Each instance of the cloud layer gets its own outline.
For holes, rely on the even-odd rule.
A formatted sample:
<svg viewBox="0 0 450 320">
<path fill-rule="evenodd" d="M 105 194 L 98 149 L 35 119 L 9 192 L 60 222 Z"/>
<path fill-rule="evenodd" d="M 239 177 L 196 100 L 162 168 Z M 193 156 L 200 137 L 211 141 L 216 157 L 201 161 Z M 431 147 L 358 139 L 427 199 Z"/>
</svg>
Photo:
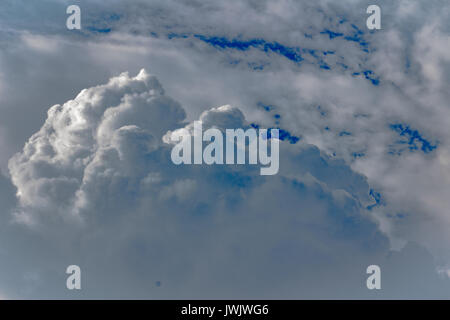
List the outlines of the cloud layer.
<svg viewBox="0 0 450 320">
<path fill-rule="evenodd" d="M 306 297 L 428 297 L 448 294 L 445 274 L 450 264 L 448 247 L 449 139 L 448 119 L 449 81 L 449 7 L 447 2 L 379 1 L 382 12 L 382 30 L 369 32 L 365 27 L 367 0 L 338 2 L 256 1 L 209 2 L 147 1 L 80 2 L 84 27 L 79 33 L 65 30 L 65 4 L 48 0 L 37 5 L 8 0 L 0 12 L 0 169 L 0 197 L 2 204 L 3 267 L 12 277 L 0 279 L 0 291 L 7 296 L 46 297 L 71 296 L 62 288 L 65 267 L 77 261 L 86 267 L 87 283 L 96 282 L 80 294 L 86 297 L 152 297 L 225 296 Z M 225 167 L 175 166 L 170 163 L 170 146 L 161 141 L 166 132 L 189 126 L 195 118 L 220 128 L 231 125 L 282 128 L 285 139 L 280 148 L 280 174 L 270 178 L 260 177 L 257 168 L 250 166 Z M 379 263 L 387 280 L 380 295 L 364 289 L 366 266 Z M 163 82 L 166 94 L 156 77 L 139 70 L 145 66 Z M 407 279 L 425 279 L 409 285 Z M 127 289 L 125 293 L 116 291 L 119 286 Z"/>
</svg>

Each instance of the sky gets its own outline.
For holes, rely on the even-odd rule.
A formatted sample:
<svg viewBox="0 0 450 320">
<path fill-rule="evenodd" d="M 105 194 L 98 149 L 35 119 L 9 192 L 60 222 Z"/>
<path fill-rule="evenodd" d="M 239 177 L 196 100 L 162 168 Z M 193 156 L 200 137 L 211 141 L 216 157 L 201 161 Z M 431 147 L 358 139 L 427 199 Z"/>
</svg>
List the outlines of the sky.
<svg viewBox="0 0 450 320">
<path fill-rule="evenodd" d="M 226 1 L 122 0 L 100 1 L 2 0 L 0 10 L 0 298 L 11 299 L 223 299 L 444 299 L 450 297 L 450 130 L 447 122 L 450 117 L 450 2 L 443 0 L 343 1 L 236 0 Z M 170 157 L 172 146 L 164 137 L 178 129 L 192 127 L 193 121 L 202 121 L 204 128 L 280 128 L 279 173 L 263 177 L 255 165 L 174 165 Z M 68 265 L 81 266 L 82 290 L 67 290 L 65 272 Z M 67 30 L 67 6 L 75 4 L 81 8 L 81 30 Z M 368 5 L 381 7 L 381 30 L 369 30 L 366 25 Z M 377 264 L 381 270 L 381 290 L 368 290 L 366 268 Z"/>
</svg>

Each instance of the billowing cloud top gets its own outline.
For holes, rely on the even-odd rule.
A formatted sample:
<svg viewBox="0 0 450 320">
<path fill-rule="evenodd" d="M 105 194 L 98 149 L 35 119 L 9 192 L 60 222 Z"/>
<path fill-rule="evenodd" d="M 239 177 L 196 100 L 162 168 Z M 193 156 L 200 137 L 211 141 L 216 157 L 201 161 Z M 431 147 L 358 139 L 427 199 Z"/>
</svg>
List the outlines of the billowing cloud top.
<svg viewBox="0 0 450 320">
<path fill-rule="evenodd" d="M 354 297 L 367 294 L 358 274 L 374 257 L 388 264 L 389 242 L 367 208 L 373 202 L 369 196 L 369 187 L 364 177 L 354 172 L 342 161 L 332 159 L 310 144 L 282 141 L 280 153 L 280 174 L 263 178 L 253 166 L 174 166 L 170 160 L 171 146 L 163 141 L 163 136 L 178 128 L 192 125 L 183 122 L 186 113 L 179 104 L 166 95 L 156 78 L 142 70 L 135 78 L 125 73 L 113 78 L 106 84 L 82 90 L 75 99 L 52 107 L 42 128 L 30 138 L 23 150 L 12 158 L 9 164 L 12 180 L 18 191 L 19 204 L 15 214 L 16 221 L 24 223 L 45 236 L 46 241 L 60 241 L 51 256 L 62 256 L 61 262 L 71 257 L 83 262 L 91 277 L 100 279 L 95 287 L 85 291 L 85 297 L 98 297 L 115 284 L 113 279 L 120 278 L 121 285 L 131 290 L 127 296 L 144 297 L 148 294 L 164 297 L 206 297 L 212 294 L 218 297 L 245 297 L 257 295 L 261 297 L 305 297 L 309 296 Z M 249 125 L 241 111 L 231 106 L 224 106 L 203 112 L 199 119 L 208 127 L 224 128 Z M 144 267 L 146 281 L 140 286 L 136 285 Z M 37 277 L 49 267 L 43 261 Z M 338 292 L 343 284 L 350 289 L 344 294 Z M 296 292 L 297 288 L 306 284 L 309 290 Z M 66 294 L 55 289 L 49 296 Z M 165 285 L 154 287 L 149 280 Z M 93 254 L 106 249 L 107 255 Z M 321 277 L 333 277 L 325 282 Z M 123 268 L 109 267 L 126 264 Z M 74 253 L 73 247 L 82 248 Z M 45 278 L 50 283 L 57 280 Z M 107 296 L 118 297 L 110 292 Z"/>
</svg>

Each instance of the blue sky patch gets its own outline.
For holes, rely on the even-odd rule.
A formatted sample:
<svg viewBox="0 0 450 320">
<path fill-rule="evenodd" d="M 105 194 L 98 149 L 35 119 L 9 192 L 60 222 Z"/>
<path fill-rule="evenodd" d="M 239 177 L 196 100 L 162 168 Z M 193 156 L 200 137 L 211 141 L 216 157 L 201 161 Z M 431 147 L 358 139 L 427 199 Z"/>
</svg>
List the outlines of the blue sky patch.
<svg viewBox="0 0 450 320">
<path fill-rule="evenodd" d="M 337 37 L 341 37 L 345 34 L 337 32 L 334 32 L 330 30 L 326 29 L 323 31 L 319 33 L 323 34 L 327 34 L 329 37 L 329 39 L 333 39 Z"/>
<path fill-rule="evenodd" d="M 91 27 L 87 27 L 88 30 L 92 32 L 101 33 L 107 33 L 111 32 L 111 28 L 101 28 Z"/>
<path fill-rule="evenodd" d="M 437 148 L 437 144 L 433 144 L 424 138 L 422 136 L 417 130 L 411 129 L 408 125 L 398 124 L 390 124 L 390 128 L 398 133 L 403 139 L 398 141 L 399 144 L 406 144 L 411 152 L 412 151 L 420 150 L 425 153 L 429 153 L 433 151 L 433 150 Z"/>
<path fill-rule="evenodd" d="M 300 139 L 300 137 L 292 135 L 289 131 L 277 127 L 275 128 L 267 128 L 268 132 L 267 133 L 267 137 L 270 138 L 271 136 L 271 130 L 276 129 L 280 130 L 279 131 L 279 140 L 284 141 L 288 141 L 292 144 L 296 144 Z M 255 129 L 260 129 L 260 125 L 255 123 L 251 123 L 250 126 Z"/>
<path fill-rule="evenodd" d="M 385 203 L 382 197 L 381 193 L 378 192 L 373 189 L 370 189 L 369 194 L 369 195 L 375 202 L 375 203 L 366 207 L 369 210 L 371 210 L 376 207 L 385 205 Z"/>
</svg>

